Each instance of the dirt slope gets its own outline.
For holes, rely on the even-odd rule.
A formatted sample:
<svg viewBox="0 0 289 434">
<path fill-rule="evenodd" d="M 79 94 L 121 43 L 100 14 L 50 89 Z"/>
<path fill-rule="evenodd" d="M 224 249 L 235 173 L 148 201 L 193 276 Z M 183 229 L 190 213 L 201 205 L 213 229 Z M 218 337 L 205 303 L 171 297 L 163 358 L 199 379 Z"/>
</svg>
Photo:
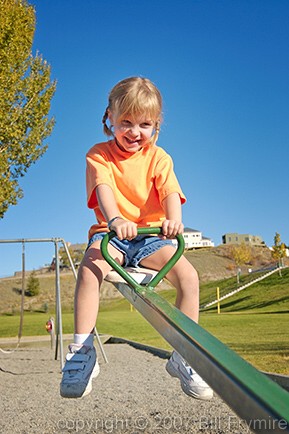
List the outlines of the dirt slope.
<svg viewBox="0 0 289 434">
<path fill-rule="evenodd" d="M 194 266 L 197 270 L 202 283 L 204 282 L 218 280 L 233 276 L 236 272 L 236 266 L 231 258 L 228 246 L 220 246 L 215 248 L 199 249 L 185 252 L 185 256 Z M 25 297 L 25 310 L 44 310 L 48 307 L 49 309 L 54 306 L 55 296 L 55 277 L 54 272 L 41 273 L 39 269 L 37 276 L 40 282 L 40 294 L 35 297 Z M 21 293 L 22 283 L 21 276 L 6 278 L 0 279 L 0 313 L 12 313 L 20 310 Z M 63 307 L 71 309 L 73 305 L 73 301 L 75 281 L 73 274 L 69 271 L 61 272 L 61 295 Z M 270 250 L 266 248 L 254 248 L 250 265 L 245 266 L 255 269 L 265 267 L 272 263 Z M 105 282 L 102 287 L 101 294 L 101 299 L 108 299 L 121 296 L 112 284 Z M 164 281 L 159 286 L 160 290 L 170 288 L 169 282 Z"/>
</svg>

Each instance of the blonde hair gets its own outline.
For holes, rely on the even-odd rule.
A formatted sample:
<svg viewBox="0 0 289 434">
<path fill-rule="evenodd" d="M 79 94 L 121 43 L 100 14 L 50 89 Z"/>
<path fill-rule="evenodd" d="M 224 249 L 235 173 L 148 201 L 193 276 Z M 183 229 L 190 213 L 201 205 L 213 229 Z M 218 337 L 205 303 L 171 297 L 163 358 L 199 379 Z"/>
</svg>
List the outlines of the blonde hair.
<svg viewBox="0 0 289 434">
<path fill-rule="evenodd" d="M 134 117 L 145 114 L 155 123 L 154 128 L 154 133 L 150 141 L 151 144 L 155 144 L 158 138 L 160 127 L 162 108 L 162 98 L 158 89 L 149 79 L 140 77 L 130 77 L 121 81 L 114 86 L 109 95 L 108 107 L 107 107 L 102 120 L 104 133 L 108 136 L 113 136 L 112 128 L 107 126 L 106 121 L 107 120 L 109 111 L 115 116 L 118 121 L 123 120 L 127 115 Z"/>
</svg>

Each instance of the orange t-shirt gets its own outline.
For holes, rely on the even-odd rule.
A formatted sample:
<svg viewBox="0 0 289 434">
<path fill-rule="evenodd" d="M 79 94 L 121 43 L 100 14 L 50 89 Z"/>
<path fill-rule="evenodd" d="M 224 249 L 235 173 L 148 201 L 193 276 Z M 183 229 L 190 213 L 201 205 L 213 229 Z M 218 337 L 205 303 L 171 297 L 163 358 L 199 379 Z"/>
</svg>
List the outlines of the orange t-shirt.
<svg viewBox="0 0 289 434">
<path fill-rule="evenodd" d="M 113 140 L 92 146 L 86 156 L 87 165 L 86 174 L 87 198 L 88 207 L 94 210 L 98 223 L 93 225 L 89 231 L 89 239 L 94 233 L 108 231 L 107 222 L 99 207 L 95 190 L 98 185 L 105 184 L 110 186 L 113 191 L 115 199 L 121 215 L 124 219 L 135 222 L 140 227 L 158 227 L 165 218 L 164 210 L 161 204 L 164 198 L 170 194 L 177 192 L 180 197 L 181 204 L 185 203 L 186 199 L 181 189 L 174 172 L 172 159 L 163 149 L 155 145 L 148 146 L 133 154 L 121 150 Z"/>
</svg>

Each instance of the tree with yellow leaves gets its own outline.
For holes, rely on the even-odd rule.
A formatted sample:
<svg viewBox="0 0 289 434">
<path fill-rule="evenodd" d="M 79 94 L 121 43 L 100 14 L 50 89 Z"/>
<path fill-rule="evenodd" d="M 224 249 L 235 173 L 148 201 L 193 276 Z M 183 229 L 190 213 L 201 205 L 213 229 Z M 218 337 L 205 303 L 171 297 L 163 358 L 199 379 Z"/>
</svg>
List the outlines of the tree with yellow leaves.
<svg viewBox="0 0 289 434">
<path fill-rule="evenodd" d="M 274 238 L 274 245 L 272 248 L 272 258 L 277 261 L 277 262 L 279 269 L 279 275 L 282 276 L 282 272 L 281 270 L 284 265 L 284 258 L 286 255 L 286 247 L 284 243 L 282 241 L 281 243 L 281 238 L 280 234 L 276 232 Z"/>
<path fill-rule="evenodd" d="M 40 158 L 48 147 L 42 143 L 51 134 L 54 124 L 54 119 L 49 119 L 50 103 L 56 88 L 56 83 L 50 80 L 50 67 L 40 54 L 33 56 L 31 51 L 35 28 L 35 10 L 26 0 L 0 0 L 0 170 L 1 174 L 0 193 L 0 218 L 2 218 L 10 205 L 16 205 L 19 199 L 23 196 L 23 192 L 19 185 L 18 180 L 27 172 L 28 168 Z"/>
<path fill-rule="evenodd" d="M 251 261 L 252 257 L 252 252 L 250 246 L 249 246 L 244 243 L 241 244 L 232 246 L 231 251 L 232 258 L 234 259 L 237 269 L 237 284 L 241 283 L 240 282 L 240 267 L 245 264 Z"/>
</svg>

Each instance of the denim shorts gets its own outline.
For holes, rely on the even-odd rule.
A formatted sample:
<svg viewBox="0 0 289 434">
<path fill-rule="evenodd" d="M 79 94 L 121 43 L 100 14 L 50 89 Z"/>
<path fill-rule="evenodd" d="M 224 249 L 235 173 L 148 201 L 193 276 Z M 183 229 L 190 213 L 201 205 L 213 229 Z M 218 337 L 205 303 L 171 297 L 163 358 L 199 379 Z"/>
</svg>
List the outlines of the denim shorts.
<svg viewBox="0 0 289 434">
<path fill-rule="evenodd" d="M 139 235 L 132 240 L 120 240 L 116 237 L 112 238 L 109 242 L 117 249 L 124 254 L 124 262 L 123 267 L 129 267 L 127 266 L 137 267 L 142 260 L 147 257 L 151 255 L 157 251 L 164 246 L 169 245 L 175 247 L 171 240 L 163 240 L 156 236 Z M 101 240 L 108 233 L 104 232 L 93 234 L 88 243 L 87 250 L 96 240 Z"/>
</svg>

